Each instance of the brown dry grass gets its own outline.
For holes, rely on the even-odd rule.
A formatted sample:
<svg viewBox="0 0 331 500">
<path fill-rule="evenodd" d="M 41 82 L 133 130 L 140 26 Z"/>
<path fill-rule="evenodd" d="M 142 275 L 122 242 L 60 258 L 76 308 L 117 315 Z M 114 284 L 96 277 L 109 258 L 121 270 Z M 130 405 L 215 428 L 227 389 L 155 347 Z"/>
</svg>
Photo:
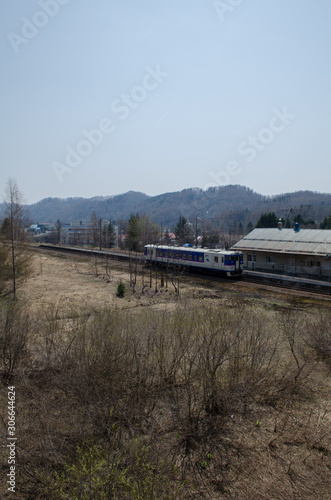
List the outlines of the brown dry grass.
<svg viewBox="0 0 331 500">
<path fill-rule="evenodd" d="M 109 273 L 103 260 L 98 259 L 96 265 L 94 259 L 76 256 L 60 255 L 53 252 L 37 250 L 33 260 L 33 271 L 31 276 L 19 290 L 19 299 L 27 302 L 31 311 L 53 304 L 63 303 L 67 306 L 97 308 L 101 307 L 122 308 L 153 306 L 159 307 L 161 303 L 170 303 L 174 297 L 169 285 L 169 292 L 159 288 L 156 301 L 154 291 L 149 289 L 149 270 L 140 268 L 138 272 L 136 294 L 130 293 L 130 279 L 127 265 L 116 261 L 111 261 Z M 121 280 L 125 284 L 128 292 L 124 301 L 116 296 L 116 287 Z M 145 286 L 142 293 L 142 275 L 144 275 Z M 182 292 L 188 288 L 182 285 Z"/>
<path fill-rule="evenodd" d="M 45 487 L 38 480 L 39 474 L 61 468 L 61 463 L 74 458 L 74 451 L 84 435 L 91 436 L 98 442 L 106 437 L 97 433 L 105 426 L 120 422 L 125 432 L 124 440 L 136 435 L 151 441 L 155 453 L 178 466 L 184 489 L 173 498 L 240 499 L 330 499 L 331 481 L 331 387 L 330 366 L 303 343 L 305 317 L 315 317 L 316 312 L 331 310 L 329 300 L 294 292 L 289 293 L 237 283 L 204 282 L 196 278 L 186 277 L 182 280 L 180 300 L 176 300 L 173 290 L 154 291 L 142 286 L 142 270 L 138 276 L 137 293 L 130 293 L 128 266 L 113 261 L 109 277 L 99 262 L 96 274 L 94 262 L 89 259 L 58 255 L 39 251 L 34 256 L 34 273 L 18 292 L 19 301 L 26 304 L 35 321 L 35 330 L 31 332 L 30 348 L 14 379 L 18 392 L 17 418 L 19 442 L 18 455 L 22 468 L 18 478 L 18 499 L 51 498 L 41 492 Z M 210 340 L 207 324 L 213 329 L 212 316 L 223 307 L 230 312 L 229 324 L 236 332 L 237 324 L 230 322 L 242 313 L 245 326 L 250 321 L 264 331 L 267 339 L 279 338 L 277 355 L 271 376 L 259 379 L 258 368 L 255 374 L 256 390 L 246 389 L 249 378 L 233 385 L 233 393 L 224 386 L 220 401 L 225 407 L 216 414 L 205 412 L 198 389 L 205 361 L 203 355 L 198 369 L 186 385 L 186 365 L 179 369 L 175 384 L 171 385 L 167 377 L 153 372 L 161 357 L 154 358 L 151 353 L 163 354 L 162 339 L 176 356 L 177 334 L 162 337 L 157 325 L 167 326 L 167 314 L 174 314 L 176 328 L 181 336 L 181 321 L 186 332 L 195 332 L 191 339 L 187 336 L 186 359 L 194 355 L 195 341 L 199 347 L 198 356 L 205 347 L 204 343 L 199 344 L 199 335 L 205 335 L 206 341 Z M 66 354 L 76 339 L 75 331 L 87 332 L 90 319 L 97 315 L 101 305 L 116 312 L 118 320 L 128 321 L 126 336 L 135 331 L 132 342 L 137 342 L 137 352 L 129 343 L 127 350 L 118 350 L 118 356 L 127 356 L 131 349 L 138 355 L 135 362 L 140 368 L 140 397 L 130 402 L 130 382 L 122 387 L 129 392 L 114 396 L 122 411 L 111 416 L 105 398 L 109 376 L 120 377 L 121 363 L 113 374 L 102 356 L 102 348 L 95 360 L 83 357 L 84 369 Z M 281 317 L 290 306 L 298 320 L 295 352 L 303 368 L 297 383 L 293 382 L 297 367 L 281 329 Z M 0 493 L 7 499 L 5 484 L 7 450 L 2 443 Z M 48 330 L 52 324 L 54 348 L 49 350 L 46 360 L 44 346 L 47 332 L 41 328 L 48 320 Z M 127 296 L 123 299 L 116 298 L 116 286 L 121 279 L 127 285 Z M 6 408 L 7 391 L 2 385 L 0 408 Z M 185 410 L 189 397 L 193 400 L 191 417 Z M 149 351 L 154 331 L 160 340 Z M 5 438 L 6 420 L 3 413 L 1 437 Z M 91 343 L 104 341 L 93 333 Z M 195 324 L 194 316 L 201 312 L 201 320 Z M 79 343 L 74 355 L 82 356 Z M 118 381 L 119 387 L 129 371 Z M 144 351 L 147 359 L 138 360 Z M 112 391 L 117 391 L 114 379 Z M 89 315 L 85 322 L 84 311 Z"/>
</svg>

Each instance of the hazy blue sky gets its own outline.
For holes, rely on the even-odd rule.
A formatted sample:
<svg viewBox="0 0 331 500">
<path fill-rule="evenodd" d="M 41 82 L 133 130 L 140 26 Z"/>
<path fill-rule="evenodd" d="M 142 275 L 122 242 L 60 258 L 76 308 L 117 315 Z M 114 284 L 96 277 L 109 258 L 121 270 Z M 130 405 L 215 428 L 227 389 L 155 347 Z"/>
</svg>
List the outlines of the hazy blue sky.
<svg viewBox="0 0 331 500">
<path fill-rule="evenodd" d="M 49 196 L 55 197 L 110 195 L 136 190 L 152 195 L 196 186 L 202 188 L 227 184 L 242 184 L 264 194 L 272 194 L 305 189 L 330 192 L 331 42 L 331 0 L 181 0 L 36 0 L 2 0 L 0 24 L 1 90 L 1 192 L 8 177 L 14 177 L 30 203 Z"/>
</svg>

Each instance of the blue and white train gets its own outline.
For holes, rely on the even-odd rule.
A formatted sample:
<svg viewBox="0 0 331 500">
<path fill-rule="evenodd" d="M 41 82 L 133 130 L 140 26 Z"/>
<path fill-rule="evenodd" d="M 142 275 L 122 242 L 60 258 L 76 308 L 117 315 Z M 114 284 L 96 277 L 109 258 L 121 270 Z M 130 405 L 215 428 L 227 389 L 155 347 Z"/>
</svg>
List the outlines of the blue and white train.
<svg viewBox="0 0 331 500">
<path fill-rule="evenodd" d="M 166 265 L 176 265 L 185 266 L 199 270 L 208 272 L 212 272 L 225 275 L 229 277 L 237 277 L 241 275 L 243 270 L 243 253 L 216 249 L 198 248 L 187 245 L 180 247 L 161 245 L 146 245 L 144 248 L 145 261 L 158 263 Z"/>
</svg>

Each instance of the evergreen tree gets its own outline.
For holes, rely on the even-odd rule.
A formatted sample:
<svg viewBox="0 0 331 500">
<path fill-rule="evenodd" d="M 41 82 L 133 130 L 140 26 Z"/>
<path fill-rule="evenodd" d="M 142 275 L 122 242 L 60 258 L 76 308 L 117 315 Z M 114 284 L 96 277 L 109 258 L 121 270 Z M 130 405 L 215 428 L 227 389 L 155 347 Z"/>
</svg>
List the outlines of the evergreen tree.
<svg viewBox="0 0 331 500">
<path fill-rule="evenodd" d="M 3 221 L 0 228 L 0 235 L 5 238 L 9 239 L 10 237 L 10 220 L 7 216 Z"/>
<path fill-rule="evenodd" d="M 116 293 L 117 297 L 122 298 L 125 296 L 126 290 L 125 284 L 124 284 L 121 280 L 119 284 L 118 284 Z"/>
<path fill-rule="evenodd" d="M 246 231 L 248 233 L 249 233 L 253 230 L 253 226 L 252 222 L 250 222 L 247 224 Z"/>
<path fill-rule="evenodd" d="M 268 212 L 270 213 L 266 213 L 262 214 L 256 225 L 256 228 L 277 228 L 278 226 L 278 219 L 274 212 Z"/>
<path fill-rule="evenodd" d="M 104 228 L 105 236 L 105 246 L 108 248 L 114 248 L 112 247 L 116 246 L 116 231 L 113 223 L 110 219 L 108 226 Z"/>
<path fill-rule="evenodd" d="M 295 223 L 299 223 L 301 225 L 305 225 L 305 222 L 301 214 L 298 214 L 294 217 L 293 222 Z"/>
<path fill-rule="evenodd" d="M 131 215 L 127 223 L 126 230 L 126 236 L 125 245 L 128 250 L 137 252 L 141 250 L 141 243 L 142 231 L 141 222 L 138 214 L 131 214 Z"/>
<path fill-rule="evenodd" d="M 181 245 L 185 243 L 192 243 L 193 239 L 192 231 L 186 218 L 181 216 L 180 215 L 178 222 L 175 227 L 174 230 L 177 242 Z"/>
<path fill-rule="evenodd" d="M 331 229 L 331 214 L 327 217 L 325 217 L 323 221 L 320 225 L 320 229 Z"/>
</svg>

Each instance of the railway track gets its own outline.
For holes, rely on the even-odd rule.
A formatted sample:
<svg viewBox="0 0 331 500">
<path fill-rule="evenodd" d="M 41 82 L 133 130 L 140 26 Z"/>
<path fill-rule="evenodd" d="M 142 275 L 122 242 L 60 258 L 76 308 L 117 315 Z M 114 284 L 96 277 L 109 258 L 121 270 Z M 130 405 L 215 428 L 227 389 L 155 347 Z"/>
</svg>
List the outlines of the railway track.
<svg viewBox="0 0 331 500">
<path fill-rule="evenodd" d="M 61 253 L 65 253 L 69 254 L 69 253 L 78 255 L 98 257 L 103 258 L 111 258 L 126 261 L 130 259 L 130 254 L 126 252 L 113 252 L 101 250 L 80 248 L 78 247 L 73 247 L 61 246 L 45 244 L 40 244 L 37 248 L 44 250 L 48 250 L 55 251 Z M 144 255 L 138 255 L 138 259 L 144 260 Z"/>
<path fill-rule="evenodd" d="M 315 282 L 311 284 L 311 283 L 304 281 L 300 282 L 288 280 L 281 280 L 282 276 L 274 279 L 261 278 L 256 276 L 249 276 L 245 274 L 244 277 L 244 282 L 253 283 L 253 284 L 262 285 L 264 284 L 272 287 L 298 291 L 305 292 L 314 293 L 331 296 L 331 288 L 328 284 L 320 283 L 315 284 Z"/>
<path fill-rule="evenodd" d="M 287 290 L 313 293 L 331 296 L 331 283 L 303 279 L 280 275 L 270 275 L 253 271 L 244 271 L 242 281 L 244 283 L 250 283 L 260 285 L 266 285 Z M 106 258 L 110 258 L 121 261 L 128 261 L 132 257 L 129 253 L 88 249 L 42 244 L 37 247 L 42 250 L 54 251 L 60 253 L 74 254 L 84 256 Z M 212 279 L 229 283 L 232 278 L 213 276 Z M 203 273 L 195 273 L 202 279 L 211 279 L 211 276 Z M 144 255 L 135 254 L 133 258 L 144 261 Z"/>
</svg>

